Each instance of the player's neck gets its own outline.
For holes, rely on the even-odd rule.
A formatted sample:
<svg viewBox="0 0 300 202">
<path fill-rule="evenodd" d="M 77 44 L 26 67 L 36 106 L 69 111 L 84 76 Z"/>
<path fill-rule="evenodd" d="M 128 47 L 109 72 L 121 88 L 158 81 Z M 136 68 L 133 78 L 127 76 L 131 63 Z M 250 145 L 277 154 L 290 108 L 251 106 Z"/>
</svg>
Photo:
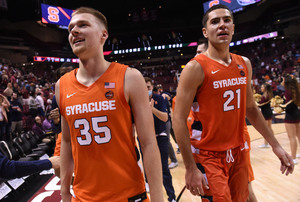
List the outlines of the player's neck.
<svg viewBox="0 0 300 202">
<path fill-rule="evenodd" d="M 103 73 L 107 70 L 111 63 L 107 61 L 103 58 L 104 59 L 98 58 L 99 59 L 91 58 L 87 60 L 80 60 L 79 67 L 79 69 L 76 75 L 77 80 L 84 85 L 89 86 L 95 82 Z"/>
<path fill-rule="evenodd" d="M 205 53 L 205 55 L 214 60 L 226 66 L 230 65 L 231 61 L 231 56 L 229 51 L 229 47 L 227 48 L 223 48 L 217 49 L 211 46 L 212 47 L 209 47 Z"/>
</svg>

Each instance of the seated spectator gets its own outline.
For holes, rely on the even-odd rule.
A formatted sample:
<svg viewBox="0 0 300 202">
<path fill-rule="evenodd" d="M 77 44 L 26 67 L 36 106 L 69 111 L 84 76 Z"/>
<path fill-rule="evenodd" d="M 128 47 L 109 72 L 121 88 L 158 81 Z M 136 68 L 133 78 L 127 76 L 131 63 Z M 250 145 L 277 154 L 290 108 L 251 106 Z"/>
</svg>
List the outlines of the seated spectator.
<svg viewBox="0 0 300 202">
<path fill-rule="evenodd" d="M 42 124 L 42 121 L 40 116 L 36 116 L 35 118 L 35 122 L 32 128 L 32 130 L 40 139 L 41 140 L 46 137 L 46 134 Z"/>
<path fill-rule="evenodd" d="M 52 131 L 52 127 L 51 122 L 50 113 L 49 113 L 47 114 L 46 115 L 46 116 L 44 120 L 42 125 L 45 132 L 49 132 Z"/>
</svg>

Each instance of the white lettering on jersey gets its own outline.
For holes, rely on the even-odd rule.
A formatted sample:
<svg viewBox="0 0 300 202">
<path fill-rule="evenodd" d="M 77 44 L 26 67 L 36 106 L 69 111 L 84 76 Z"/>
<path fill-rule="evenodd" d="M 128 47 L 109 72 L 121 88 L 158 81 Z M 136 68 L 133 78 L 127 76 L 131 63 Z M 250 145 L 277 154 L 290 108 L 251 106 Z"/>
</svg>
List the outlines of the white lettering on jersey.
<svg viewBox="0 0 300 202">
<path fill-rule="evenodd" d="M 247 77 L 237 77 L 239 78 L 234 78 L 221 80 L 215 81 L 213 83 L 213 87 L 214 89 L 227 87 L 239 85 L 246 85 L 247 83 Z"/>
<path fill-rule="evenodd" d="M 67 116 L 71 115 L 87 113 L 98 111 L 116 110 L 115 100 L 110 100 L 108 101 L 102 101 L 87 103 L 80 104 L 69 106 L 66 107 L 66 114 Z"/>
</svg>

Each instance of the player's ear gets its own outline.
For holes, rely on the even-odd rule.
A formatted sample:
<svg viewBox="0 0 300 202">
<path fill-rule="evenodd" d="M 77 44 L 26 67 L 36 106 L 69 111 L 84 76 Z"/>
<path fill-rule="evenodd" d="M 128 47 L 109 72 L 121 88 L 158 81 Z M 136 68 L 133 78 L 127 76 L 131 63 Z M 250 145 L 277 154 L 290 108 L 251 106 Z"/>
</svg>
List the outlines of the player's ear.
<svg viewBox="0 0 300 202">
<path fill-rule="evenodd" d="M 107 41 L 106 40 L 108 37 L 109 36 L 107 30 L 104 29 L 102 32 L 101 40 Z"/>
<path fill-rule="evenodd" d="M 205 38 L 208 38 L 207 34 L 207 30 L 204 26 L 202 29 L 203 35 Z"/>
<path fill-rule="evenodd" d="M 232 35 L 234 35 L 235 28 L 235 24 L 233 24 L 233 31 Z"/>
</svg>

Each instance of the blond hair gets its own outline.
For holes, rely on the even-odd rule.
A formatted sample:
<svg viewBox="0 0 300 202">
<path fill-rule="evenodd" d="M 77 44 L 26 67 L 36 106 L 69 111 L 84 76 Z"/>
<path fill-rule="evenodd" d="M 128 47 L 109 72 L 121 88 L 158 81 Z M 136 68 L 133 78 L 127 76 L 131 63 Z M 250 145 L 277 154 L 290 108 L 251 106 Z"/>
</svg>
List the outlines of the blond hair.
<svg viewBox="0 0 300 202">
<path fill-rule="evenodd" d="M 104 26 L 106 30 L 108 30 L 108 26 L 106 17 L 99 11 L 95 9 L 87 7 L 79 7 L 81 8 L 77 8 L 72 14 L 72 17 L 78 14 L 86 13 L 90 14 L 94 16 L 102 23 L 103 23 Z"/>
</svg>

